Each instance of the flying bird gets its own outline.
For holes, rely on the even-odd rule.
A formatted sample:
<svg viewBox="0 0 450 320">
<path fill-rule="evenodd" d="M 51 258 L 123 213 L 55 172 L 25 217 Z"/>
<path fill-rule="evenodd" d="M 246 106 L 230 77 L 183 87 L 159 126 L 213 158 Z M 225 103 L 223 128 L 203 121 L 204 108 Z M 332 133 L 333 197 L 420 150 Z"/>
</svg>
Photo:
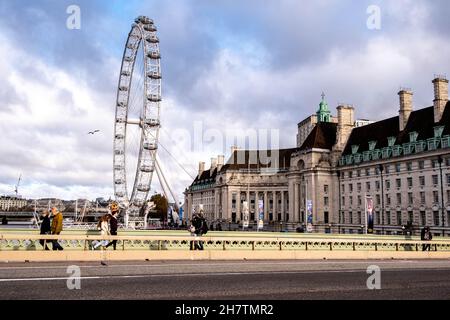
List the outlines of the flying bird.
<svg viewBox="0 0 450 320">
<path fill-rule="evenodd" d="M 94 135 L 96 133 L 100 132 L 100 130 L 95 130 L 88 133 L 89 134 Z"/>
</svg>

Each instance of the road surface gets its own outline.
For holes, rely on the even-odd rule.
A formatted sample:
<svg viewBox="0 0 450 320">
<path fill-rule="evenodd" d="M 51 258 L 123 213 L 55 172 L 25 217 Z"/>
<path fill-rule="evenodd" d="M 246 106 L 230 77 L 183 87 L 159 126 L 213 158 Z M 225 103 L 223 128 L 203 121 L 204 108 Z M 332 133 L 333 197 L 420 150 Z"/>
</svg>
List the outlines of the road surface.
<svg viewBox="0 0 450 320">
<path fill-rule="evenodd" d="M 0 277 L 1 299 L 153 299 L 177 300 L 182 299 L 269 300 L 340 299 L 450 299 L 450 260 L 422 261 L 408 260 L 402 261 L 384 261 L 198 261 L 165 261 L 111 262 L 104 266 L 96 263 L 0 263 Z M 366 283 L 369 276 L 366 271 L 370 265 L 378 265 L 381 270 L 381 290 L 369 290 Z M 80 290 L 69 290 L 67 285 L 69 274 L 66 268 L 71 265 L 79 265 L 81 273 Z"/>
</svg>

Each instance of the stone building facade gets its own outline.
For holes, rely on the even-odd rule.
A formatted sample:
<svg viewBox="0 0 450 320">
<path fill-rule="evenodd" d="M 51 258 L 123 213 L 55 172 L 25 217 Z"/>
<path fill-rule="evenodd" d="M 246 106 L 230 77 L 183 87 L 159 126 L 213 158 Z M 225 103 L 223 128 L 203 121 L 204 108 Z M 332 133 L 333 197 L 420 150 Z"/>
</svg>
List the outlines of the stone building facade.
<svg viewBox="0 0 450 320">
<path fill-rule="evenodd" d="M 402 233 L 407 226 L 417 233 L 420 227 L 427 225 L 431 227 L 434 233 L 450 235 L 450 104 L 448 100 L 448 80 L 439 76 L 433 81 L 435 98 L 432 106 L 414 111 L 413 94 L 410 90 L 400 90 L 399 95 L 399 116 L 375 122 L 354 120 L 354 107 L 347 105 L 337 106 L 337 117 L 332 117 L 323 98 L 317 113 L 298 124 L 297 148 L 278 150 L 240 150 L 233 148 L 229 160 L 224 164 L 222 155 L 218 160 L 213 159 L 210 169 L 205 170 L 204 163 L 200 163 L 198 176 L 185 192 L 185 206 L 189 217 L 197 206 L 202 204 L 208 220 L 240 224 L 243 218 L 243 201 L 249 201 L 250 220 L 256 225 L 258 200 L 264 200 L 264 220 L 266 229 L 292 229 L 305 224 L 307 199 L 312 201 L 313 225 L 315 232 L 361 233 L 365 225 L 365 198 L 370 195 L 374 202 L 375 233 L 386 234 Z"/>
</svg>

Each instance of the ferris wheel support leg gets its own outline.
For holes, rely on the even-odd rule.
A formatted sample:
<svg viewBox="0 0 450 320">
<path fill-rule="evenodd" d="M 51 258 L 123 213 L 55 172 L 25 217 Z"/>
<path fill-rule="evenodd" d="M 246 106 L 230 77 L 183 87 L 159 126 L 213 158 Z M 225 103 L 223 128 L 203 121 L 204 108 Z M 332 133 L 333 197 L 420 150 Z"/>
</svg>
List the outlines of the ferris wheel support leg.
<svg viewBox="0 0 450 320">
<path fill-rule="evenodd" d="M 156 168 L 158 176 L 158 178 L 160 174 L 161 175 L 163 180 L 169 190 L 170 193 L 175 203 L 175 207 L 178 208 L 178 202 L 177 198 L 174 193 L 170 187 L 170 186 L 167 181 L 159 163 L 158 158 L 157 156 L 155 162 L 156 164 Z M 159 170 L 159 175 L 158 173 Z"/>
</svg>

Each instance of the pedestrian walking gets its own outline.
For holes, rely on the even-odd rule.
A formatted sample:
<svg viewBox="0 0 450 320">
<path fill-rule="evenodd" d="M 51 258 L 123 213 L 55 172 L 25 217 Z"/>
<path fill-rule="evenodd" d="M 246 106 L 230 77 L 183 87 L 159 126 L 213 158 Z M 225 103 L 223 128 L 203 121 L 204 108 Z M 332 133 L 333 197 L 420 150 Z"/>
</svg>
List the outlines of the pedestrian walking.
<svg viewBox="0 0 450 320">
<path fill-rule="evenodd" d="M 113 202 L 111 205 L 111 213 L 109 218 L 110 232 L 111 236 L 115 236 L 117 235 L 118 223 L 117 219 L 119 214 L 119 208 L 117 203 Z M 117 250 L 116 249 L 117 240 L 114 240 L 107 244 L 105 248 L 107 248 L 112 245 L 113 246 L 113 250 Z"/>
<path fill-rule="evenodd" d="M 99 219 L 99 221 L 97 227 L 100 231 L 102 236 L 109 236 L 110 234 L 110 229 L 109 225 L 110 215 L 108 214 L 103 216 Z M 101 246 L 106 247 L 104 246 L 108 245 L 108 240 L 100 240 L 102 241 L 97 241 L 97 242 L 92 248 L 92 250 L 94 250 Z"/>
<path fill-rule="evenodd" d="M 41 219 L 40 234 L 43 235 L 47 235 L 51 234 L 51 225 L 50 221 L 49 212 L 46 210 L 45 209 L 42 213 Z M 50 250 L 47 245 L 47 240 L 42 239 L 39 241 L 42 246 L 43 246 L 45 250 Z"/>
<path fill-rule="evenodd" d="M 421 240 L 424 241 L 431 241 L 433 237 L 431 232 L 430 227 L 426 226 L 421 231 Z M 430 251 L 431 249 L 431 245 L 429 244 L 423 244 L 422 246 L 422 250 L 425 251 Z"/>
<path fill-rule="evenodd" d="M 207 222 L 203 215 L 203 211 L 200 211 L 199 214 L 194 217 L 192 223 L 195 228 L 194 234 L 198 237 L 200 237 L 208 232 L 208 229 Z M 203 241 L 199 240 L 195 241 L 194 242 L 194 250 L 204 250 L 203 243 Z"/>
<path fill-rule="evenodd" d="M 51 208 L 53 217 L 51 225 L 51 234 L 54 235 L 58 235 L 62 232 L 63 228 L 63 216 L 61 212 L 55 207 Z M 55 250 L 63 250 L 63 248 L 59 243 L 57 239 L 53 240 L 52 241 L 52 249 Z"/>
</svg>

